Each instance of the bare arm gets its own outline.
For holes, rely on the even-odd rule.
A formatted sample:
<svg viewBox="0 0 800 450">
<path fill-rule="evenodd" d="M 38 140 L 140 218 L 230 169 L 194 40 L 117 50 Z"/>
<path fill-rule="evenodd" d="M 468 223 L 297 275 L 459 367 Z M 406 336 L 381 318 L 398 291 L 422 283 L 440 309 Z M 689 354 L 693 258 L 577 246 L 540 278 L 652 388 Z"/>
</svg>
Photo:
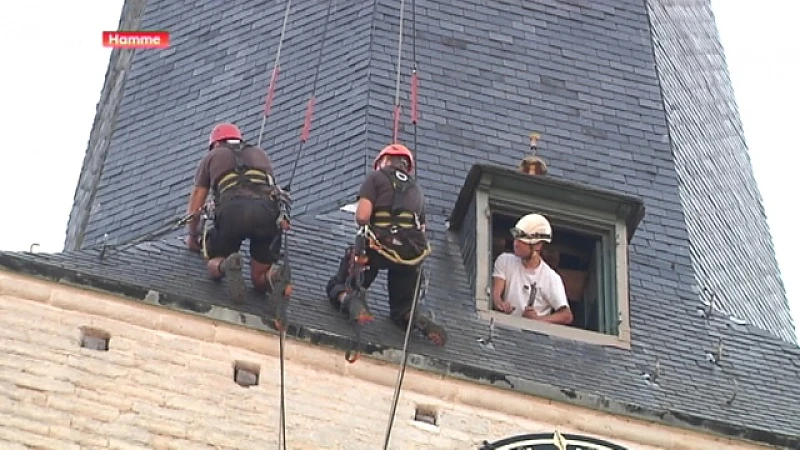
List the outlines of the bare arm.
<svg viewBox="0 0 800 450">
<path fill-rule="evenodd" d="M 355 214 L 355 218 L 356 222 L 359 226 L 363 226 L 369 224 L 371 219 L 373 210 L 373 206 L 372 202 L 368 199 L 361 197 L 358 202 Z"/>
<path fill-rule="evenodd" d="M 505 288 L 506 282 L 503 278 L 497 277 L 493 277 L 493 281 L 491 293 L 492 301 L 496 309 L 507 314 L 514 312 L 515 308 L 505 301 L 502 296 L 504 292 Z"/>
<path fill-rule="evenodd" d="M 567 325 L 571 324 L 573 320 L 573 315 L 569 307 L 563 307 L 552 314 L 543 316 L 539 316 L 531 309 L 525 313 L 525 317 L 535 320 L 541 321 L 549 323 Z"/>
<path fill-rule="evenodd" d="M 192 217 L 188 225 L 188 230 L 191 235 L 195 235 L 199 234 L 199 229 L 200 216 L 199 211 L 205 201 L 209 191 L 209 189 L 201 186 L 195 186 L 191 194 L 187 208 L 187 214 L 192 214 Z"/>
</svg>

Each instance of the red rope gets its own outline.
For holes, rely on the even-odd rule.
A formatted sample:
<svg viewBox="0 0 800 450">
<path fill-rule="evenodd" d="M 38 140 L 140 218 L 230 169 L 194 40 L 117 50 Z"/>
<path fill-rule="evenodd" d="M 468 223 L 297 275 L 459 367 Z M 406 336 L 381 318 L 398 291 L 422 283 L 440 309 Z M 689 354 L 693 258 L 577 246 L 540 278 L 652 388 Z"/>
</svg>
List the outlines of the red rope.
<svg viewBox="0 0 800 450">
<path fill-rule="evenodd" d="M 279 67 L 276 66 L 273 70 L 265 101 L 264 114 L 265 116 L 269 116 L 271 109 L 274 97 L 277 82 L 279 71 Z"/>
<path fill-rule="evenodd" d="M 309 100 L 305 116 L 304 123 L 301 135 L 301 142 L 306 142 L 310 134 L 311 124 L 315 103 L 315 96 L 312 96 Z"/>
</svg>

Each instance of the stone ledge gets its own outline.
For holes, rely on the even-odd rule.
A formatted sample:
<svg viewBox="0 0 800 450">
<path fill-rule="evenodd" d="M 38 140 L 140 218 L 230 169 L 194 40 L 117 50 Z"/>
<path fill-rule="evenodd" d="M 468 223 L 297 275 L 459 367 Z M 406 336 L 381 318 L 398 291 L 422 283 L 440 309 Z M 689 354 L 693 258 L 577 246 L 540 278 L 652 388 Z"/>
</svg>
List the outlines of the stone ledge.
<svg viewBox="0 0 800 450">
<path fill-rule="evenodd" d="M 702 442 L 733 445 L 744 448 L 763 448 L 763 444 L 794 448 L 800 447 L 800 437 L 784 435 L 762 430 L 741 428 L 703 418 L 665 410 L 654 410 L 618 402 L 585 392 L 564 391 L 556 387 L 530 381 L 511 379 L 506 375 L 478 367 L 464 365 L 421 355 L 411 354 L 404 389 L 435 397 L 524 417 L 532 414 L 541 419 L 575 427 L 585 432 L 626 439 L 670 449 L 688 448 L 677 442 L 676 437 L 681 436 L 696 444 Z M 157 295 L 143 287 L 97 277 L 0 252 L 0 276 L 0 294 L 17 296 L 56 307 L 135 324 L 147 328 L 242 348 L 278 358 L 277 332 L 257 316 L 162 293 Z M 343 350 L 349 348 L 351 339 L 324 331 L 289 325 L 288 333 L 295 345 L 287 346 L 286 359 L 312 367 L 352 376 L 394 388 L 397 367 L 402 357 L 400 350 L 365 344 L 364 357 L 355 365 L 345 364 L 343 355 L 331 353 L 331 349 Z M 597 411 L 613 414 L 596 421 Z M 44 281 L 10 272 L 19 272 L 48 280 Z M 454 385 L 445 387 L 440 382 L 447 378 Z"/>
</svg>

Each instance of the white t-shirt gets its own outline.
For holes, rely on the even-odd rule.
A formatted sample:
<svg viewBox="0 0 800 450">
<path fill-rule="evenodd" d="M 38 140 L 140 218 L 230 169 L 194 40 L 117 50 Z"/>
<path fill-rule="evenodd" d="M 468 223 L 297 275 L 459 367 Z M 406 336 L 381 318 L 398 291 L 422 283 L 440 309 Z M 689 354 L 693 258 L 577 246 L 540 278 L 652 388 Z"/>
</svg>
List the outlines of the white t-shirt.
<svg viewBox="0 0 800 450">
<path fill-rule="evenodd" d="M 564 285 L 561 276 L 542 260 L 536 269 L 528 269 L 523 266 L 522 260 L 513 253 L 506 252 L 498 256 L 494 264 L 493 277 L 505 280 L 505 286 L 503 298 L 516 309 L 510 315 L 521 316 L 527 306 L 531 303 L 538 316 L 548 315 L 564 307 L 569 307 Z"/>
</svg>

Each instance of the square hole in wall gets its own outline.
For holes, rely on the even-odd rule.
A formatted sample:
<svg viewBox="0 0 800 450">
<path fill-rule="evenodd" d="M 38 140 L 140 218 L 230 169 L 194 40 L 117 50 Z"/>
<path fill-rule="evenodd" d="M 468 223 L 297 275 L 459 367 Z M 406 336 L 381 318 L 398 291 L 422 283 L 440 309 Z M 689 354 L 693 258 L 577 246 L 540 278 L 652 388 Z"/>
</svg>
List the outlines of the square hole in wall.
<svg viewBox="0 0 800 450">
<path fill-rule="evenodd" d="M 422 423 L 436 427 L 438 427 L 438 413 L 435 407 L 428 405 L 417 405 L 414 416 L 414 421 Z"/>
<path fill-rule="evenodd" d="M 103 330 L 91 327 L 84 327 L 86 326 L 80 328 L 81 335 L 80 336 L 80 347 L 98 351 L 109 351 L 110 333 Z"/>
<path fill-rule="evenodd" d="M 259 384 L 260 372 L 260 366 L 256 364 L 242 361 L 236 361 L 234 364 L 234 381 L 241 386 L 246 387 L 255 386 Z"/>
</svg>

